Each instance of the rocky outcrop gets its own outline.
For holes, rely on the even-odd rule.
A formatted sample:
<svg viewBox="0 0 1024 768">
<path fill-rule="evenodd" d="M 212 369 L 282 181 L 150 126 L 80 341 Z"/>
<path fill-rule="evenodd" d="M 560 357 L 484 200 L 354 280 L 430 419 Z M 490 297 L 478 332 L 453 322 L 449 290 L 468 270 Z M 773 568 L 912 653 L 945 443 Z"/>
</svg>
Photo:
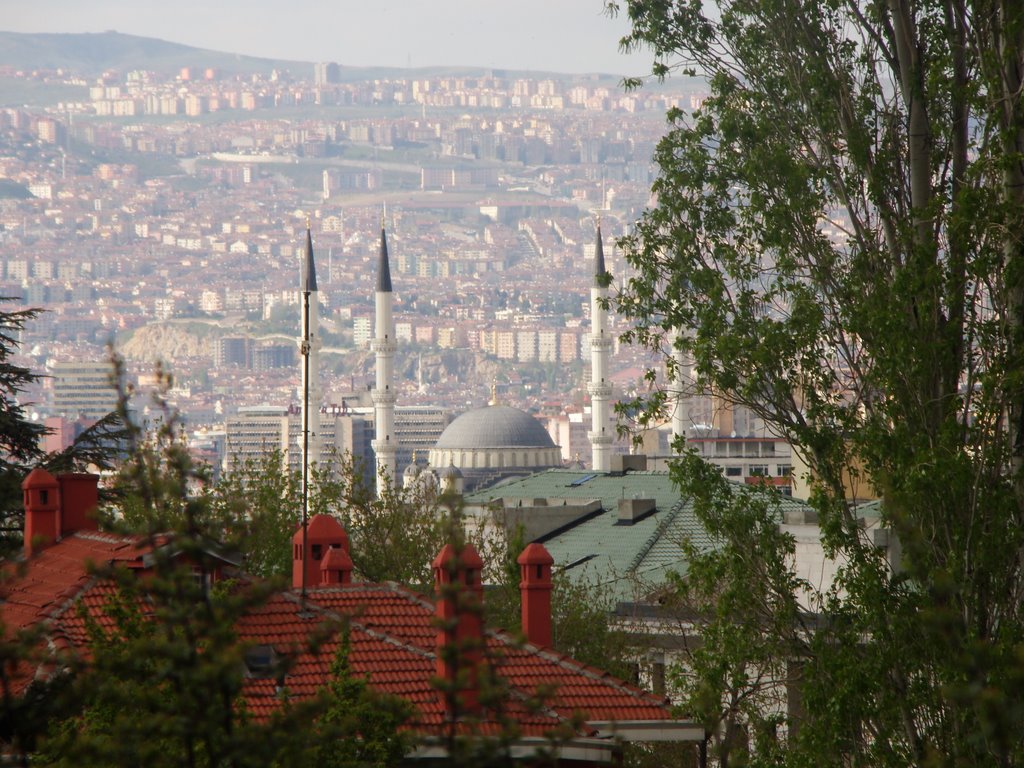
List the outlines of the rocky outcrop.
<svg viewBox="0 0 1024 768">
<path fill-rule="evenodd" d="M 136 330 L 128 340 L 119 346 L 119 351 L 126 359 L 150 362 L 160 361 L 169 362 L 182 357 L 213 356 L 214 335 L 200 335 L 183 326 L 166 323 L 158 323 L 144 326 Z"/>
</svg>

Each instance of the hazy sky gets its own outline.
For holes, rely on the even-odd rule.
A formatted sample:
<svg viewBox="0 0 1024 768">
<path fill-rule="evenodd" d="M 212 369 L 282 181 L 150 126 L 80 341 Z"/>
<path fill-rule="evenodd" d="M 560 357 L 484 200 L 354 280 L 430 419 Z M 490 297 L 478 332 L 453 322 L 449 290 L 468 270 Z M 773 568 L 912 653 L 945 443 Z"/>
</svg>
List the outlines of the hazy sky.
<svg viewBox="0 0 1024 768">
<path fill-rule="evenodd" d="M 603 14 L 603 0 L 294 0 L 167 0 L 163 2 L 141 0 L 0 0 L 0 29 L 21 32 L 97 32 L 109 30 L 164 39 L 193 46 L 266 57 L 312 61 L 329 60 L 353 66 L 404 66 L 459 65 L 558 71 L 572 73 L 601 71 L 617 74 L 643 74 L 649 71 L 650 56 L 645 53 L 629 56 L 618 53 L 618 40 L 629 28 L 624 18 L 610 19 Z"/>
</svg>

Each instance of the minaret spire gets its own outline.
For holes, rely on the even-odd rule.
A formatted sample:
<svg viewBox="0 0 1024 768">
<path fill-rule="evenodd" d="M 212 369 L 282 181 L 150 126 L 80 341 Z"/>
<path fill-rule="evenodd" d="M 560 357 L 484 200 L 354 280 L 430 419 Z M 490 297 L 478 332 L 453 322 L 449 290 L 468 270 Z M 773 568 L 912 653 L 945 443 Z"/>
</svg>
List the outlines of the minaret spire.
<svg viewBox="0 0 1024 768">
<path fill-rule="evenodd" d="M 306 225 L 306 247 L 302 270 L 301 288 L 302 296 L 301 335 L 299 342 L 302 364 L 302 429 L 301 436 L 302 454 L 301 458 L 302 504 L 302 549 L 306 552 L 309 491 L 308 481 L 311 459 L 319 456 L 319 416 L 322 397 L 319 382 L 319 359 L 320 341 L 318 327 L 318 296 L 315 263 L 313 252 L 310 221 L 307 216 Z M 305 571 L 303 571 L 301 586 L 301 599 L 305 602 L 307 585 Z"/>
<path fill-rule="evenodd" d="M 385 483 L 396 484 L 396 458 L 398 446 L 394 431 L 396 394 L 394 390 L 393 360 L 396 349 L 393 316 L 393 296 L 384 217 L 382 214 L 377 283 L 375 294 L 375 336 L 370 346 L 375 354 L 376 386 L 372 393 L 375 412 L 375 438 L 373 445 L 376 457 L 377 491 L 379 497 L 385 489 Z"/>
<path fill-rule="evenodd" d="M 592 418 L 592 429 L 588 435 L 592 448 L 592 468 L 596 471 L 606 472 L 610 470 L 610 453 L 613 436 L 610 430 L 610 401 L 612 389 L 609 377 L 609 357 L 612 341 L 608 330 L 607 311 L 608 287 L 609 277 L 606 272 L 600 218 L 597 223 L 594 265 L 594 280 L 591 290 L 591 379 L 588 389 L 591 396 Z"/>
<path fill-rule="evenodd" d="M 308 353 L 308 366 L 303 359 L 303 376 L 302 380 L 304 408 L 306 399 L 305 394 L 308 390 L 308 397 L 310 440 L 312 446 L 311 457 L 319 457 L 318 442 L 315 438 L 319 430 L 319 414 L 323 399 L 319 371 L 319 355 L 322 344 L 319 334 L 319 306 L 316 270 L 311 233 L 310 222 L 307 217 L 306 228 L 306 245 L 302 264 L 301 287 L 303 301 L 301 322 L 302 334 L 299 340 L 299 347 L 303 357 Z"/>
<path fill-rule="evenodd" d="M 307 217 L 306 224 L 306 246 L 303 269 L 303 291 L 317 292 L 317 284 L 315 262 L 312 244 L 311 233 L 311 225 L 309 217 Z"/>
</svg>

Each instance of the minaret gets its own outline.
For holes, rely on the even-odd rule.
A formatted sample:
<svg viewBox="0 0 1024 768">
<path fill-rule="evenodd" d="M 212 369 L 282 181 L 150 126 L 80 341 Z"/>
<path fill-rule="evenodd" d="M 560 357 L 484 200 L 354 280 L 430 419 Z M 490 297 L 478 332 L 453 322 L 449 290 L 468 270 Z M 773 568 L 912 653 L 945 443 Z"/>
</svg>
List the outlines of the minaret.
<svg viewBox="0 0 1024 768">
<path fill-rule="evenodd" d="M 676 443 L 681 439 L 685 443 L 687 426 L 690 420 L 689 407 L 692 385 L 690 381 L 691 369 L 689 355 L 679 347 L 679 340 L 682 335 L 682 330 L 677 330 L 671 336 L 672 343 L 673 373 L 670 378 L 669 387 L 670 401 L 672 405 L 672 415 L 671 420 L 673 445 L 672 452 L 681 453 L 683 448 L 675 448 Z"/>
<path fill-rule="evenodd" d="M 318 435 L 320 427 L 319 415 L 323 399 L 319 371 L 319 354 L 322 343 L 319 335 L 318 310 L 319 306 L 316 273 L 309 220 L 307 219 L 306 247 L 302 270 L 302 321 L 302 334 L 299 340 L 300 355 L 302 360 L 303 424 L 308 425 L 309 435 L 310 457 L 314 460 L 319 458 L 319 443 Z M 308 362 L 304 344 L 308 338 Z M 307 390 L 307 375 L 308 377 L 308 406 L 305 394 Z M 308 408 L 308 415 L 304 410 Z"/>
<path fill-rule="evenodd" d="M 600 223 L 598 219 L 594 266 L 594 280 L 591 290 L 591 380 L 588 390 L 591 396 L 592 414 L 592 431 L 588 434 L 592 447 L 592 467 L 595 471 L 606 472 L 610 470 L 610 453 L 613 436 L 609 430 L 610 400 L 612 389 L 608 373 L 610 352 L 612 340 L 607 327 L 607 310 L 605 306 L 608 296 L 607 280 Z"/>
<path fill-rule="evenodd" d="M 382 495 L 385 485 L 384 475 L 392 485 L 397 484 L 396 465 L 397 443 L 394 432 L 396 395 L 394 389 L 393 360 L 396 349 L 393 318 L 393 295 L 384 222 L 382 218 L 377 283 L 375 294 L 375 336 L 371 343 L 371 349 L 375 354 L 376 386 L 372 393 L 375 412 L 375 439 L 372 444 L 376 457 L 377 489 L 378 496 Z"/>
</svg>

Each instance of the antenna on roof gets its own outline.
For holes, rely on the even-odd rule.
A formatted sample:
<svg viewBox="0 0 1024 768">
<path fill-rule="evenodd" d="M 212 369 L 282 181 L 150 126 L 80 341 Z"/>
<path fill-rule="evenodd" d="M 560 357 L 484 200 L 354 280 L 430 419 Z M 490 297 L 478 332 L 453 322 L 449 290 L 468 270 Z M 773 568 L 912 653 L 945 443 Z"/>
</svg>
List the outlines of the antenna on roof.
<svg viewBox="0 0 1024 768">
<path fill-rule="evenodd" d="M 300 606 L 304 612 L 305 608 L 307 586 L 306 565 L 305 561 L 309 557 L 308 546 L 308 479 L 309 425 L 310 373 L 310 353 L 311 349 L 310 326 L 310 310 L 311 286 L 310 275 L 303 280 L 303 312 L 301 352 L 303 360 L 304 372 L 303 376 L 302 443 L 302 539 L 303 557 Z M 312 248 L 309 217 L 307 214 L 307 248 L 309 257 L 312 253 Z M 312 258 L 306 258 L 306 262 L 311 266 Z"/>
</svg>

